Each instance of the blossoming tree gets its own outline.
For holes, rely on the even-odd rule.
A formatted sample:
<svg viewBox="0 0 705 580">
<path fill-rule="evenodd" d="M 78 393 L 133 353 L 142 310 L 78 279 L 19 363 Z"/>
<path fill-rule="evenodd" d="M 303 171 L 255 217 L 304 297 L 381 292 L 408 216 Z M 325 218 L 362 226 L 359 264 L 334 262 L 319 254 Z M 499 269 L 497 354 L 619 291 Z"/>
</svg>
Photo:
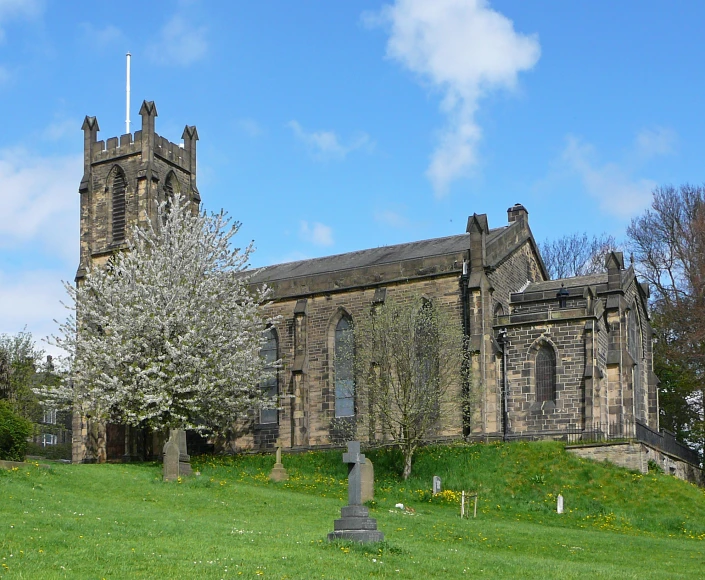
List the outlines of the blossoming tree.
<svg viewBox="0 0 705 580">
<path fill-rule="evenodd" d="M 242 273 L 253 249 L 251 244 L 243 250 L 231 248 L 231 240 L 240 227 L 224 214 L 197 214 L 183 197 L 177 196 L 159 208 L 156 219 L 134 229 L 126 251 L 116 252 L 106 266 L 93 266 L 78 287 L 66 284 L 73 312 L 53 341 L 67 352 L 70 371 L 62 389 L 45 392 L 49 399 L 71 398 L 81 413 L 112 422 L 156 429 L 205 429 L 220 435 L 255 407 L 273 403 L 264 400 L 258 384 L 263 378 L 263 361 L 259 355 L 266 323 L 259 305 L 267 299 L 268 289 L 253 290 L 247 286 L 248 277 Z"/>
</svg>

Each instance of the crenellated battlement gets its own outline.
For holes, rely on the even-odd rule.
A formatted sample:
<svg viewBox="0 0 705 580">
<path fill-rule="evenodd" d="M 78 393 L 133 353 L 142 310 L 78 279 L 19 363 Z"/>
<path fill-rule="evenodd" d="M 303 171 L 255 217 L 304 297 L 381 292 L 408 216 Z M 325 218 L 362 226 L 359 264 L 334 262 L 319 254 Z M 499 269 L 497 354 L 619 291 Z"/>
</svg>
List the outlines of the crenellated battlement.
<svg viewBox="0 0 705 580">
<path fill-rule="evenodd" d="M 195 126 L 186 126 L 182 135 L 183 144 L 174 143 L 156 133 L 154 129 L 157 110 L 153 101 L 143 101 L 140 113 L 142 120 L 142 129 L 137 131 L 133 134 L 129 133 L 120 136 L 98 141 L 97 136 L 99 129 L 96 117 L 86 117 L 82 127 L 84 131 L 84 175 L 88 174 L 92 165 L 101 164 L 140 154 L 144 163 L 152 163 L 154 155 L 171 165 L 174 165 L 190 173 L 195 177 L 196 143 L 198 136 Z"/>
<path fill-rule="evenodd" d="M 143 149 L 142 131 L 138 130 L 133 134 L 124 134 L 120 136 L 94 142 L 90 152 L 92 165 L 113 161 L 134 155 L 141 154 Z M 150 148 L 154 154 L 167 162 L 178 166 L 186 171 L 190 171 L 189 156 L 183 144 L 177 144 L 153 132 L 153 142 Z"/>
<path fill-rule="evenodd" d="M 102 263 L 113 251 L 125 247 L 127 232 L 133 225 L 157 219 L 158 207 L 176 193 L 186 196 L 192 205 L 193 211 L 198 212 L 200 197 L 196 184 L 196 145 L 198 134 L 195 126 L 185 126 L 182 136 L 183 144 L 174 143 L 155 132 L 157 109 L 153 101 L 144 101 L 139 112 L 142 118 L 141 130 L 98 141 L 99 124 L 95 117 L 86 116 L 82 128 L 84 132 L 84 174 L 78 189 L 81 196 L 81 258 L 76 280 L 83 277 L 90 264 Z"/>
</svg>

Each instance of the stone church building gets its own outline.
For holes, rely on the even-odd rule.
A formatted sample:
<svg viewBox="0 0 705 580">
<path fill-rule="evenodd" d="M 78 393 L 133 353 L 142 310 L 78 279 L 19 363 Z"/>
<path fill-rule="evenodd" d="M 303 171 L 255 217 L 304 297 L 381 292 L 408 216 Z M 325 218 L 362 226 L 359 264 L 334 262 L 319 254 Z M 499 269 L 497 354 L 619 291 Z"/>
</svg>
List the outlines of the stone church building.
<svg viewBox="0 0 705 580">
<path fill-rule="evenodd" d="M 464 414 L 460 403 L 461 385 L 457 388 L 458 404 L 440 418 L 435 436 L 445 438 L 560 438 L 594 428 L 630 437 L 638 424 L 658 431 L 657 379 L 652 371 L 652 336 L 647 307 L 648 287 L 639 283 L 632 267 L 625 267 L 621 252 L 606 254 L 604 273 L 550 281 L 529 225 L 529 212 L 519 203 L 508 209 L 506 220 L 491 225 L 485 213 L 469 215 L 466 230 L 455 235 L 270 266 L 253 273 L 252 284 L 266 283 L 274 289 L 266 314 L 279 316 L 277 325 L 270 329 L 262 355 L 269 361 L 282 360 L 282 369 L 261 387 L 279 398 L 279 408 L 258 412 L 240 438 L 230 442 L 231 450 L 272 448 L 277 440 L 286 448 L 306 448 L 337 445 L 351 429 L 364 442 L 376 436 L 364 428 L 365 401 L 358 400 L 347 370 L 336 359 L 336 347 L 359 317 L 381 302 L 419 295 L 451 314 L 466 335 L 476 398 L 472 412 Z M 84 121 L 84 175 L 79 188 L 81 200 L 79 284 L 89 264 L 105 262 L 113 252 L 124 247 L 126 226 L 156 214 L 157 203 L 180 191 L 197 207 L 201 203 L 196 183 L 196 128 L 185 126 L 182 146 L 155 134 L 156 106 L 146 101 L 141 107 L 142 130 L 104 141 L 97 141 L 98 123 L 93 116 Z M 97 430 L 79 416 L 74 421 L 74 462 L 100 458 L 91 449 L 103 446 L 109 460 L 129 455 L 138 437 L 119 425 Z"/>
</svg>

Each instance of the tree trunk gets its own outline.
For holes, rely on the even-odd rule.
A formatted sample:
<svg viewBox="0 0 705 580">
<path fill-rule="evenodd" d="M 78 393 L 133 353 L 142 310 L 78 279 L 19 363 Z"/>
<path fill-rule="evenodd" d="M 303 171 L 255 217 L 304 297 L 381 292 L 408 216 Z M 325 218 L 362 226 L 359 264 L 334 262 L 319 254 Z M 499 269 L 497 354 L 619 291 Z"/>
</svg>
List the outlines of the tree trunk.
<svg viewBox="0 0 705 580">
<path fill-rule="evenodd" d="M 407 480 L 411 473 L 412 465 L 412 460 L 414 449 L 410 448 L 404 450 L 404 458 L 405 462 L 403 471 L 402 476 L 403 480 Z"/>
</svg>

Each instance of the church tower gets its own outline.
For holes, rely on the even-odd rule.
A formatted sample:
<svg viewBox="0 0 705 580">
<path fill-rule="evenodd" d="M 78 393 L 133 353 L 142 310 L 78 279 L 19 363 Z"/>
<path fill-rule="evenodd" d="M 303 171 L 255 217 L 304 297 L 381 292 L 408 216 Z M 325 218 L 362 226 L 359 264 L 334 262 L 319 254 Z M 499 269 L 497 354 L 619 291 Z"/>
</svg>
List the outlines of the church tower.
<svg viewBox="0 0 705 580">
<path fill-rule="evenodd" d="M 86 116 L 82 128 L 84 132 L 84 174 L 79 186 L 80 200 L 80 260 L 75 281 L 79 285 L 90 268 L 104 265 L 115 252 L 127 248 L 127 240 L 133 225 L 156 221 L 158 205 L 174 194 L 181 193 L 191 202 L 194 213 L 199 209 L 200 197 L 196 184 L 196 143 L 198 136 L 196 126 L 186 126 L 182 135 L 183 145 L 173 143 L 155 133 L 156 106 L 152 101 L 144 101 L 141 107 L 142 129 L 103 141 L 96 140 L 99 129 L 96 117 Z M 101 461 L 131 457 L 136 440 L 126 426 L 105 424 L 93 421 L 75 411 L 73 421 L 72 460 L 76 463 Z"/>
<path fill-rule="evenodd" d="M 126 247 L 126 239 L 135 224 L 156 219 L 158 205 L 172 194 L 181 192 L 193 205 L 194 211 L 198 210 L 200 197 L 196 184 L 196 144 L 198 134 L 195 126 L 186 126 L 182 135 L 183 145 L 173 143 L 155 133 L 156 105 L 151 101 L 144 101 L 139 112 L 142 118 L 142 129 L 103 141 L 96 140 L 99 129 L 96 117 L 86 116 L 82 128 L 84 132 L 84 173 L 79 188 L 80 200 L 80 260 L 76 276 L 77 284 L 85 276 L 89 266 L 104 264 L 114 252 Z"/>
</svg>

